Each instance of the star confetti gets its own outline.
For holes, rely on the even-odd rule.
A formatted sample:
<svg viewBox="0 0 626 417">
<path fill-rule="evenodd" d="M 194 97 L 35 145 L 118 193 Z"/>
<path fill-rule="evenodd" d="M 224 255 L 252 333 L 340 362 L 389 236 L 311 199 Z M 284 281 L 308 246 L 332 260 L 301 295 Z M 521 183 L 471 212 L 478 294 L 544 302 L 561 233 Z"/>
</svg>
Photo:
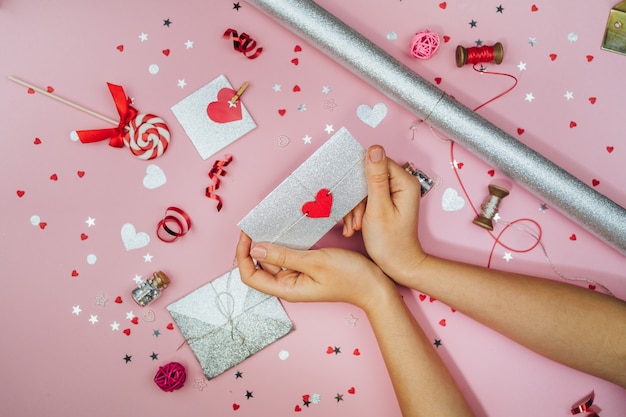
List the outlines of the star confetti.
<svg viewBox="0 0 626 417">
<path fill-rule="evenodd" d="M 153 256 L 148 253 L 142 257 L 144 257 L 144 262 L 148 263 L 149 261 L 151 264 Z"/>
<path fill-rule="evenodd" d="M 193 48 L 194 44 L 194 42 L 190 40 L 187 40 L 185 43 L 186 49 L 190 49 Z"/>
<path fill-rule="evenodd" d="M 100 294 L 95 297 L 95 304 L 104 308 L 108 300 L 103 294 Z"/>
<path fill-rule="evenodd" d="M 337 395 L 333 398 L 335 398 L 337 402 L 343 401 L 343 394 L 337 393 Z"/>
<path fill-rule="evenodd" d="M 147 34 L 143 32 L 138 36 L 141 42 L 144 42 L 148 40 L 148 34 Z"/>
<path fill-rule="evenodd" d="M 241 8 L 241 6 L 239 2 L 235 2 L 237 3 L 233 3 L 233 9 L 237 11 Z"/>
<path fill-rule="evenodd" d="M 331 125 L 327 124 L 326 125 L 326 126 L 324 130 L 329 134 L 333 133 L 334 132 L 334 128 L 332 124 Z"/>
<path fill-rule="evenodd" d="M 72 307 L 72 314 L 79 315 L 82 310 L 81 309 L 79 305 L 77 305 Z"/>
<path fill-rule="evenodd" d="M 88 226 L 89 227 L 95 226 L 95 223 L 96 219 L 91 217 L 88 217 L 88 218 L 85 222 Z"/>
<path fill-rule="evenodd" d="M 156 329 L 154 330 L 153 331 L 153 336 L 158 338 L 159 337 L 161 333 L 160 330 Z"/>
<path fill-rule="evenodd" d="M 195 381 L 194 385 L 193 387 L 201 392 L 207 385 L 204 379 L 202 378 L 197 378 Z"/>
<path fill-rule="evenodd" d="M 158 359 L 158 354 L 154 352 L 150 355 L 150 356 L 153 361 Z"/>
<path fill-rule="evenodd" d="M 246 394 L 245 395 L 247 399 L 253 398 L 253 392 L 251 391 L 246 390 Z"/>
<path fill-rule="evenodd" d="M 119 331 L 119 329 L 120 323 L 116 322 L 115 320 L 114 322 L 110 324 L 112 332 L 113 331 Z"/>
<path fill-rule="evenodd" d="M 243 378 L 243 373 L 241 371 L 237 371 L 235 374 L 236 379 Z"/>
<path fill-rule="evenodd" d="M 507 262 L 509 262 L 512 258 L 513 260 L 513 257 L 511 253 L 512 252 L 505 252 L 503 256 L 503 259 Z"/>
<path fill-rule="evenodd" d="M 440 348 L 438 347 L 442 346 L 442 341 L 439 339 L 435 339 L 433 344 L 436 348 Z"/>
<path fill-rule="evenodd" d="M 349 314 L 351 315 L 345 318 L 347 327 L 355 327 L 358 319 L 351 314 Z"/>
<path fill-rule="evenodd" d="M 126 354 L 123 359 L 124 359 L 125 363 L 128 363 L 132 361 L 132 356 L 127 354 Z"/>
<path fill-rule="evenodd" d="M 168 18 L 169 19 L 164 19 L 163 22 L 163 26 L 170 27 L 170 26 L 172 23 L 170 19 Z"/>
<path fill-rule="evenodd" d="M 97 315 L 90 315 L 90 318 L 87 320 L 93 325 L 98 322 L 98 318 Z"/>
</svg>

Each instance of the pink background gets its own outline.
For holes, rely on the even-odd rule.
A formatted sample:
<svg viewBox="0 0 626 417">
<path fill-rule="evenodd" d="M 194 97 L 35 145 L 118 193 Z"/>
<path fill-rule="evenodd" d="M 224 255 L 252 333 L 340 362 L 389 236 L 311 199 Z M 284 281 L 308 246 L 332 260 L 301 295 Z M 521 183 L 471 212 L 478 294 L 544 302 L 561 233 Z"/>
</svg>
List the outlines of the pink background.
<svg viewBox="0 0 626 417">
<path fill-rule="evenodd" d="M 302 414 L 331 416 L 400 415 L 378 348 L 362 311 L 344 304 L 284 304 L 297 330 L 214 380 L 206 381 L 189 348 L 176 349 L 183 340 L 164 306 L 229 270 L 238 234 L 237 222 L 328 138 L 325 125 L 346 126 L 365 147 L 380 142 L 398 162 L 411 161 L 442 183 L 421 202 L 421 239 L 429 252 L 486 266 L 494 239 L 471 222 L 474 216 L 469 204 L 455 212 L 441 209 L 444 189 L 462 190 L 451 168 L 449 145 L 438 140 L 425 125 L 418 128 L 412 141 L 410 128 L 416 118 L 242 0 L 237 11 L 231 1 L 110 0 L 105 2 L 5 0 L 0 2 L 0 111 L 3 115 L 0 194 L 4 220 L 0 253 L 5 267 L 1 300 L 3 369 L 0 378 L 3 415 L 19 416 L 122 415 L 293 415 L 298 404 Z M 504 63 L 487 69 L 517 76 L 520 84 L 510 93 L 479 111 L 488 119 L 591 186 L 624 207 L 626 200 L 623 184 L 626 143 L 623 133 L 623 79 L 626 57 L 599 49 L 608 14 L 615 1 L 578 2 L 558 1 L 530 1 L 427 1 L 321 0 L 320 4 L 429 80 L 471 108 L 508 89 L 513 80 L 455 67 L 454 50 L 458 44 L 472 47 L 479 38 L 489 46 L 500 40 L 506 49 Z M 626 407 L 624 389 L 545 360 L 418 292 L 403 290 L 405 298 L 429 337 L 443 342 L 438 349 L 479 416 L 570 415 L 570 407 L 594 391 L 602 416 L 621 415 Z M 625 257 L 551 208 L 541 212 L 541 201 L 515 184 L 500 208 L 503 221 L 529 217 L 540 224 L 549 259 L 567 277 L 584 277 L 606 285 L 620 298 L 626 298 Z M 70 131 L 110 127 L 101 121 L 8 81 L 5 76 L 15 75 L 111 117 L 117 116 L 105 82 L 121 84 L 140 111 L 154 113 L 166 119 L 174 137 L 165 155 L 148 163 L 133 157 L 128 150 L 69 141 Z M 235 87 L 251 82 L 242 99 L 259 127 L 206 161 L 201 159 L 168 108 L 223 73 Z M 485 198 L 492 168 L 456 145 L 455 157 L 464 186 L 476 206 Z M 495 246 L 492 267 L 558 279 L 539 248 L 504 259 L 506 248 Z M 178 242 L 167 244 L 157 240 L 154 227 L 170 204 L 188 211 L 193 229 Z M 142 309 L 129 298 L 137 275 L 145 277 L 161 269 L 173 280 L 161 299 Z M 425 28 L 449 37 L 432 60 L 416 61 L 407 54 L 414 33 Z M 173 393 L 162 393 L 151 380 L 159 366 L 172 361 L 183 362 L 189 375 L 184 388 Z M 218 193 L 225 202 L 221 213 L 204 194 L 212 162 L 228 152 L 235 157 Z M 265 49 L 258 59 L 248 60 L 221 37 L 227 27 L 250 34 Z M 150 235 L 152 241 L 144 248 L 126 251 L 119 234 L 125 222 Z M 356 107 L 384 103 L 390 111 L 375 129 L 356 118 Z M 153 190 L 142 185 L 149 163 L 160 166 L 168 182 Z M 533 243 L 526 233 L 512 228 L 502 239 L 521 250 Z M 318 244 L 361 248 L 357 241 L 344 241 L 337 227 Z M 301 396 L 319 394 L 322 401 L 305 408 Z M 281 134 L 291 139 L 287 147 L 276 144 Z M 143 316 L 151 309 L 156 319 L 150 323 Z M 327 354 L 327 348 L 341 347 L 341 354 Z M 288 360 L 278 359 L 281 349 L 290 353 Z M 148 72 L 151 64 L 158 64 L 158 74 Z M 595 336 L 583 333 L 580 344 Z M 98 306 L 98 295 L 107 299 Z"/>
</svg>

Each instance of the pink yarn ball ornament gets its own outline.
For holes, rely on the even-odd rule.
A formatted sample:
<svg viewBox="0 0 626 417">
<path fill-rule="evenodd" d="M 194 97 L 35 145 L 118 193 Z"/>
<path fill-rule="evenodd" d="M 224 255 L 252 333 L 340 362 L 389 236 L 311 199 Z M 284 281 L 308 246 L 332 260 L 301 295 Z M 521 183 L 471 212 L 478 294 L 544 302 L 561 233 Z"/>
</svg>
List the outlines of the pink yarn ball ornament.
<svg viewBox="0 0 626 417">
<path fill-rule="evenodd" d="M 423 59 L 428 59 L 432 57 L 435 53 L 438 48 L 440 43 L 438 34 L 427 30 L 425 31 L 416 33 L 412 40 L 411 45 L 411 55 L 416 58 Z"/>
<path fill-rule="evenodd" d="M 172 362 L 160 367 L 155 376 L 154 381 L 159 388 L 166 392 L 171 392 L 176 390 L 182 388 L 186 379 L 186 371 L 183 365 L 177 362 Z"/>
</svg>

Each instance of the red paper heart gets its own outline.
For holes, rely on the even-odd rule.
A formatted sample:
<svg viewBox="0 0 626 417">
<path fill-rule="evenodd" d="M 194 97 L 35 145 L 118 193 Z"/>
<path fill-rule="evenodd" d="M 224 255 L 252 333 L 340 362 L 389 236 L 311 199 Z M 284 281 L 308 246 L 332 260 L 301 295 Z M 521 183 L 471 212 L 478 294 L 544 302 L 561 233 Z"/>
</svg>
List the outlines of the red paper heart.
<svg viewBox="0 0 626 417">
<path fill-rule="evenodd" d="M 298 405 L 297 404 L 294 408 L 295 413 L 296 412 L 300 412 L 302 410 L 300 406 Z"/>
<path fill-rule="evenodd" d="M 286 109 L 279 109 L 278 112 L 280 116 L 284 116 L 286 113 Z"/>
<path fill-rule="evenodd" d="M 332 205 L 332 195 L 330 191 L 326 189 L 322 189 L 317 192 L 316 201 L 310 201 L 305 203 L 302 207 L 302 213 L 311 218 L 326 218 L 330 216 Z"/>
<path fill-rule="evenodd" d="M 25 191 L 21 190 L 17 190 L 17 196 L 21 198 L 25 193 Z"/>
<path fill-rule="evenodd" d="M 575 234 L 571 234 L 569 238 L 569 240 L 574 241 L 578 240 L 577 239 L 577 236 Z"/>
<path fill-rule="evenodd" d="M 588 99 L 591 104 L 595 104 L 597 100 L 597 98 L 595 97 L 589 97 L 589 99 Z"/>
<path fill-rule="evenodd" d="M 211 102 L 207 107 L 207 116 L 213 121 L 217 123 L 226 123 L 243 119 L 242 118 L 242 113 L 239 101 L 233 106 L 230 101 L 236 94 L 235 90 L 228 88 L 223 88 L 218 92 L 217 101 Z"/>
<path fill-rule="evenodd" d="M 300 92 L 301 90 L 301 89 L 298 85 L 294 85 L 293 90 L 293 92 Z"/>
<path fill-rule="evenodd" d="M 57 174 L 53 174 L 50 176 L 50 180 L 57 181 L 58 179 L 58 178 Z"/>
<path fill-rule="evenodd" d="M 537 6 L 534 3 L 531 7 L 531 11 L 534 12 L 535 12 L 539 10 Z"/>
<path fill-rule="evenodd" d="M 452 308 L 451 307 L 451 312 L 454 313 L 457 311 L 456 309 Z"/>
<path fill-rule="evenodd" d="M 136 316 L 131 319 L 131 323 L 135 324 L 136 326 L 139 322 L 138 317 Z"/>
<path fill-rule="evenodd" d="M 72 277 L 76 277 L 80 275 L 79 274 L 76 270 L 72 270 L 71 275 Z"/>
<path fill-rule="evenodd" d="M 444 43 L 446 43 L 450 41 L 450 36 L 444 35 L 443 37 Z"/>
<path fill-rule="evenodd" d="M 419 297 L 420 301 L 423 301 L 427 298 L 426 295 L 422 294 L 420 294 Z"/>
<path fill-rule="evenodd" d="M 302 397 L 303 401 L 308 402 L 310 398 L 310 395 L 308 394 L 304 394 Z"/>
<path fill-rule="evenodd" d="M 518 128 L 517 131 L 518 135 L 522 135 L 525 131 L 524 129 L 520 128 Z"/>
<path fill-rule="evenodd" d="M 334 352 L 334 348 L 330 346 L 328 346 L 326 353 L 329 354 L 335 353 Z"/>
<path fill-rule="evenodd" d="M 121 297 L 122 296 L 117 296 L 114 301 L 115 301 L 115 303 L 121 304 L 123 301 Z"/>
<path fill-rule="evenodd" d="M 119 52 L 123 52 L 124 50 L 124 45 L 121 44 L 116 47 L 116 48 Z"/>
<path fill-rule="evenodd" d="M 40 222 L 39 225 L 40 229 L 42 229 L 42 230 L 46 228 L 47 227 L 47 223 L 45 222 Z"/>
<path fill-rule="evenodd" d="M 352 388 L 348 389 L 348 393 L 351 394 L 355 394 L 355 389 L 354 387 L 350 387 Z"/>
<path fill-rule="evenodd" d="M 430 295 L 429 300 L 431 303 L 437 300 L 435 299 L 437 298 L 435 298 L 431 296 Z"/>
<path fill-rule="evenodd" d="M 354 348 L 353 355 L 357 356 L 360 356 L 360 352 L 358 348 L 356 348 L 355 350 Z"/>
<path fill-rule="evenodd" d="M 556 60 L 557 56 L 558 55 L 553 53 L 549 55 L 551 60 L 554 61 Z"/>
<path fill-rule="evenodd" d="M 77 171 L 78 178 L 79 177 L 81 178 L 85 175 L 85 171 Z"/>
<path fill-rule="evenodd" d="M 606 149 L 608 153 L 612 153 L 614 151 L 614 147 L 612 146 L 607 146 Z"/>
<path fill-rule="evenodd" d="M 438 86 L 442 81 L 442 78 L 440 77 L 436 77 L 434 80 Z"/>
<path fill-rule="evenodd" d="M 302 48 L 298 45 L 297 44 L 294 48 L 294 52 L 298 52 L 302 51 Z"/>
<path fill-rule="evenodd" d="M 84 234 L 86 233 L 81 233 L 81 237 L 80 235 L 81 240 L 85 240 L 88 239 L 88 235 Z"/>
<path fill-rule="evenodd" d="M 125 334 L 128 336 L 131 334 L 131 330 L 128 328 L 126 329 L 124 329 L 123 332 Z"/>
<path fill-rule="evenodd" d="M 233 403 L 232 407 L 235 411 L 239 409 L 240 407 L 240 405 L 236 403 Z"/>
<path fill-rule="evenodd" d="M 592 182 L 592 184 L 594 187 L 599 185 L 600 183 L 600 181 L 596 179 L 593 179 Z"/>
<path fill-rule="evenodd" d="M 447 324 L 446 319 L 442 319 L 439 321 L 439 325 L 442 325 L 440 326 L 445 327 Z"/>
<path fill-rule="evenodd" d="M 54 88 L 51 86 L 47 86 L 47 91 L 48 93 L 52 93 L 54 92 Z"/>
<path fill-rule="evenodd" d="M 38 145 L 42 143 L 40 139 L 40 138 L 37 137 L 35 138 L 33 143 L 36 145 Z"/>
<path fill-rule="evenodd" d="M 577 123 L 573 121 L 570 121 L 569 127 L 572 128 L 576 127 L 577 125 Z"/>
<path fill-rule="evenodd" d="M 291 63 L 297 66 L 299 63 L 299 59 L 297 58 L 295 58 L 291 60 Z"/>
<path fill-rule="evenodd" d="M 445 2 L 443 2 L 439 4 L 439 6 L 440 8 L 445 10 L 447 6 L 447 3 Z"/>
<path fill-rule="evenodd" d="M 28 88 L 27 91 L 28 94 L 34 94 L 35 92 L 36 91 L 32 88 Z"/>
<path fill-rule="evenodd" d="M 596 285 L 593 284 L 589 284 L 588 287 L 590 290 L 596 290 Z"/>
<path fill-rule="evenodd" d="M 591 55 L 587 55 L 586 58 L 588 62 L 590 62 L 595 58 Z"/>
<path fill-rule="evenodd" d="M 169 56 L 170 52 L 170 49 L 165 49 L 162 51 L 163 55 L 168 56 Z"/>
<path fill-rule="evenodd" d="M 488 172 L 488 175 L 492 177 L 495 175 L 495 170 L 491 169 L 493 170 L 489 170 Z"/>
<path fill-rule="evenodd" d="M 173 330 L 174 328 L 174 327 L 172 323 L 170 323 L 165 327 L 169 330 Z"/>
</svg>

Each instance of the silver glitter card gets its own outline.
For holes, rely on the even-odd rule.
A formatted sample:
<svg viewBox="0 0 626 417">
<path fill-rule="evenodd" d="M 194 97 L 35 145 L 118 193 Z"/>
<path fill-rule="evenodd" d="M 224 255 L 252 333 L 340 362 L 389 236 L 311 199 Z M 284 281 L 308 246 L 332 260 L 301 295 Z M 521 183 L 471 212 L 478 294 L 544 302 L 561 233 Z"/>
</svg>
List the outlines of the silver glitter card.
<svg viewBox="0 0 626 417">
<path fill-rule="evenodd" d="M 207 379 L 212 379 L 291 332 L 293 325 L 278 299 L 260 292 L 247 286 L 241 281 L 239 270 L 235 268 L 205 285 L 167 306 L 168 310 L 197 359 Z"/>
<path fill-rule="evenodd" d="M 243 104 L 240 98 L 233 103 L 233 98 L 237 93 L 224 75 L 220 76 L 174 105 L 171 109 L 177 119 L 183 128 L 201 157 L 205 160 L 257 127 L 256 124 Z"/>
<path fill-rule="evenodd" d="M 238 226 L 256 242 L 272 242 L 296 249 L 308 249 L 320 239 L 367 195 L 367 184 L 364 164 L 365 150 L 346 128 L 342 127 L 239 222 Z"/>
</svg>

